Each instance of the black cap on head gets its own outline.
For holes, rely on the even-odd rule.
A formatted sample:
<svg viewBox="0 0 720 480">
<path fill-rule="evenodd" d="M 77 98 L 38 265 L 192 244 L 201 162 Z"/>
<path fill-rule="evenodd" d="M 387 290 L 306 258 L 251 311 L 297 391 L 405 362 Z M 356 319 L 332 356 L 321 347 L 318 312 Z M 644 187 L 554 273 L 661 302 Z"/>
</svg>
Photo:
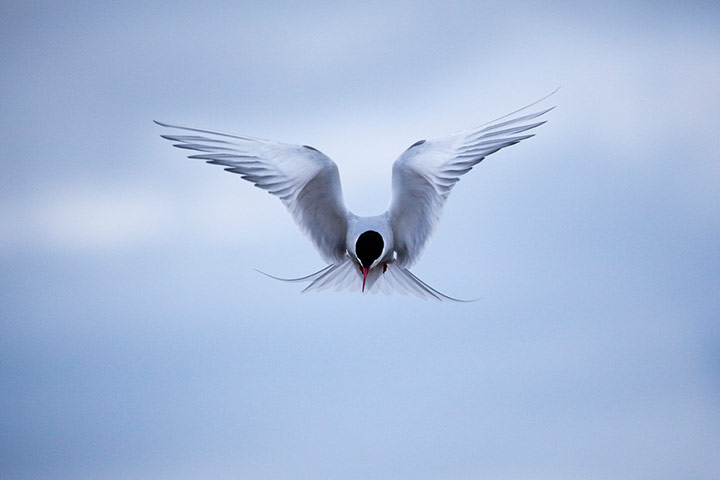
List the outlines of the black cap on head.
<svg viewBox="0 0 720 480">
<path fill-rule="evenodd" d="M 370 231 L 363 232 L 357 239 L 355 247 L 356 254 L 363 267 L 369 269 L 373 262 L 380 257 L 383 251 L 384 243 L 382 236 L 376 231 L 368 230 Z"/>
</svg>

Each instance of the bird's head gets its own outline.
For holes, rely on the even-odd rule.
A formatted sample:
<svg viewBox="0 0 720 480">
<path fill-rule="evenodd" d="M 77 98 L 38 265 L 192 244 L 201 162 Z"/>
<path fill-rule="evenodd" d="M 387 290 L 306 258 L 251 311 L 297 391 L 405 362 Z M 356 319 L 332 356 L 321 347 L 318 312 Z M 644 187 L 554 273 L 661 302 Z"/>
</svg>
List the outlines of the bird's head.
<svg viewBox="0 0 720 480">
<path fill-rule="evenodd" d="M 381 234 L 373 230 L 367 230 L 359 235 L 355 243 L 354 253 L 362 271 L 363 275 L 363 280 L 362 291 L 364 289 L 368 271 L 377 265 L 382 257 L 385 249 L 385 243 Z"/>
</svg>

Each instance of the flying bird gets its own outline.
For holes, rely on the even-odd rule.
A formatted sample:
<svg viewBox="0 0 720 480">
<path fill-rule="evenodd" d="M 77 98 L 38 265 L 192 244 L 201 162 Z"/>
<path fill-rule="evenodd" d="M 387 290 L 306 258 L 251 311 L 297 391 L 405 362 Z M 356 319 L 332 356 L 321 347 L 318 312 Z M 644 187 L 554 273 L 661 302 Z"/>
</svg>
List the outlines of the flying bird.
<svg viewBox="0 0 720 480">
<path fill-rule="evenodd" d="M 390 293 L 395 292 L 439 300 L 462 301 L 443 294 L 416 277 L 409 269 L 419 258 L 439 219 L 448 196 L 459 179 L 490 154 L 534 136 L 527 132 L 545 123 L 540 117 L 551 111 L 553 107 L 527 114 L 522 113 L 549 97 L 554 92 L 540 100 L 482 125 L 441 138 L 417 141 L 398 157 L 392 166 L 392 197 L 387 211 L 381 215 L 365 217 L 357 216 L 348 210 L 343 199 L 338 166 L 327 156 L 312 146 L 288 144 L 251 137 L 173 125 L 154 121 L 159 125 L 182 133 L 160 135 L 179 148 L 201 152 L 188 157 L 224 167 L 226 171 L 239 174 L 244 179 L 280 198 L 301 230 L 309 236 L 320 255 L 328 264 L 325 268 L 301 278 L 287 279 L 267 275 L 278 280 L 309 283 L 302 292 L 331 288 Z"/>
</svg>

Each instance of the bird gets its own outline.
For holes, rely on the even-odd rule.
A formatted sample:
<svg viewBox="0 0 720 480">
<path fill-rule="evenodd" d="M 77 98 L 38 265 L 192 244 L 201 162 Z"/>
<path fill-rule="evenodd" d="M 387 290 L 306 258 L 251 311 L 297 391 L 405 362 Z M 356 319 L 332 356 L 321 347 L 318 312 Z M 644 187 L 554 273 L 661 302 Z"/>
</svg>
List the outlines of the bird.
<svg viewBox="0 0 720 480">
<path fill-rule="evenodd" d="M 528 113 L 529 109 L 554 94 L 557 90 L 526 106 L 481 125 L 443 137 L 416 141 L 393 162 L 391 199 L 386 212 L 375 216 L 359 216 L 352 213 L 344 204 L 338 167 L 334 161 L 313 146 L 283 143 L 264 139 L 169 124 L 155 120 L 156 124 L 174 133 L 160 135 L 178 148 L 198 152 L 188 157 L 220 166 L 276 196 L 281 200 L 302 232 L 308 236 L 327 266 L 312 274 L 297 278 L 282 278 L 258 271 L 276 280 L 307 283 L 302 292 L 328 289 L 410 294 L 423 299 L 459 302 L 466 301 L 443 294 L 418 278 L 409 269 L 417 262 L 440 218 L 447 199 L 457 182 L 487 156 L 534 136 L 530 131 L 547 122 L 541 118 L 556 107 L 551 107 Z"/>
</svg>

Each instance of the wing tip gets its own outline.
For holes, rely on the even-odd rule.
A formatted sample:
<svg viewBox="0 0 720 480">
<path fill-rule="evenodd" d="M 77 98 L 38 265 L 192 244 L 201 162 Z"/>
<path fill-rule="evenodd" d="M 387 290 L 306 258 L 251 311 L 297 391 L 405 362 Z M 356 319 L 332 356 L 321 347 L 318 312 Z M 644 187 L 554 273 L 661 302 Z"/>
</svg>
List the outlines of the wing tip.
<svg viewBox="0 0 720 480">
<path fill-rule="evenodd" d="M 470 130 L 474 130 L 478 128 L 487 126 L 504 119 L 511 117 L 536 105 L 544 101 L 555 94 L 561 89 L 559 85 L 555 90 L 539 99 L 531 103 L 502 116 L 477 126 Z M 544 115 L 557 107 L 554 105 L 540 112 L 531 115 L 535 118 Z"/>
</svg>

